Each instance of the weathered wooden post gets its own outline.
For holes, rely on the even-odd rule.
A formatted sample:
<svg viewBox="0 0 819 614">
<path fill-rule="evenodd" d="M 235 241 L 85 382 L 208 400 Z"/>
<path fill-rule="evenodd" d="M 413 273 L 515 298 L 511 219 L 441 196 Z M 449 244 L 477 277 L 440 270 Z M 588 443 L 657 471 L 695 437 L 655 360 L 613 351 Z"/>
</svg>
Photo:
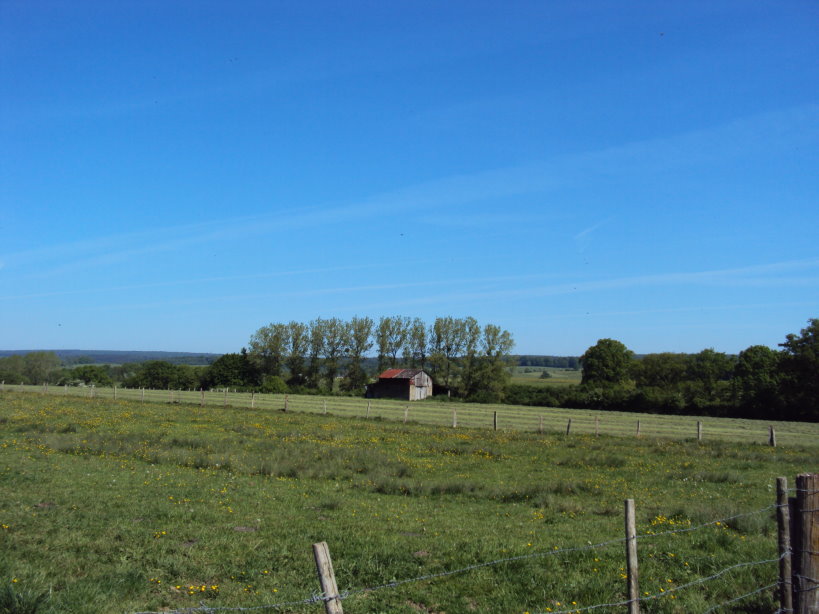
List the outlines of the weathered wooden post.
<svg viewBox="0 0 819 614">
<path fill-rule="evenodd" d="M 313 545 L 313 552 L 320 583 L 322 591 L 325 610 L 325 614 L 343 614 L 342 604 L 337 585 L 328 546 L 326 542 L 320 542 Z"/>
<path fill-rule="evenodd" d="M 144 402 L 145 390 L 143 386 L 141 389 L 141 399 L 140 397 L 141 402 Z"/>
<path fill-rule="evenodd" d="M 255 409 L 255 391 L 252 391 L 251 396 L 251 409 Z"/>
<path fill-rule="evenodd" d="M 168 391 L 169 399 L 168 403 L 173 403 L 173 392 L 169 385 Z"/>
<path fill-rule="evenodd" d="M 114 384 L 113 389 L 113 399 L 116 400 L 117 400 L 117 388 L 116 384 Z"/>
<path fill-rule="evenodd" d="M 780 609 L 786 612 L 793 611 L 791 546 L 790 541 L 790 519 L 788 506 L 787 481 L 786 477 L 778 477 L 777 482 L 777 512 L 779 563 L 779 587 Z"/>
<path fill-rule="evenodd" d="M 599 436 L 599 417 L 595 417 L 595 435 L 596 437 Z"/>
<path fill-rule="evenodd" d="M 408 420 L 408 417 L 409 405 L 407 405 L 406 404 L 403 418 L 403 422 L 406 424 Z"/>
<path fill-rule="evenodd" d="M 497 411 L 494 411 L 493 414 L 493 430 L 497 431 L 497 426 L 498 422 L 497 417 Z"/>
<path fill-rule="evenodd" d="M 567 423 L 566 432 L 566 436 L 569 436 L 571 430 L 572 420 L 573 419 L 569 418 Z"/>
<path fill-rule="evenodd" d="M 205 393 L 203 387 L 200 387 L 200 407 L 204 407 L 205 403 Z"/>
<path fill-rule="evenodd" d="M 543 417 L 541 414 L 539 417 L 539 433 L 542 434 L 543 434 L 544 430 L 543 425 Z"/>
<path fill-rule="evenodd" d="M 638 566 L 635 512 L 633 499 L 627 499 L 625 502 L 625 521 L 626 543 L 628 608 L 629 614 L 639 614 L 640 610 L 639 603 Z"/>
<path fill-rule="evenodd" d="M 66 383 L 64 386 L 64 396 L 67 396 L 68 394 L 68 386 Z"/>
<path fill-rule="evenodd" d="M 697 421 L 697 441 L 700 442 L 702 441 L 702 421 Z"/>
<path fill-rule="evenodd" d="M 369 419 L 370 413 L 370 405 L 371 403 L 369 399 L 367 402 L 366 418 Z"/>
<path fill-rule="evenodd" d="M 285 412 L 289 411 L 288 410 L 288 408 L 289 398 L 287 394 L 285 394 L 284 409 Z"/>
<path fill-rule="evenodd" d="M 453 408 L 452 424 L 452 428 L 457 428 L 457 410 Z"/>
<path fill-rule="evenodd" d="M 228 388 L 225 388 L 224 390 L 224 394 L 223 407 L 227 407 L 228 399 Z"/>
<path fill-rule="evenodd" d="M 795 529 L 792 544 L 794 553 L 792 562 L 793 572 L 794 611 L 798 614 L 819 614 L 819 474 L 804 474 L 796 476 L 796 493 L 795 514 L 792 520 Z"/>
<path fill-rule="evenodd" d="M 639 437 L 640 437 L 641 433 L 641 422 L 638 418 L 637 422 L 636 431 L 636 436 Z"/>
<path fill-rule="evenodd" d="M 323 412 L 326 416 L 327 412 L 327 403 L 326 399 L 324 399 L 323 408 Z"/>
<path fill-rule="evenodd" d="M 771 426 L 769 426 L 769 438 L 768 442 L 770 447 L 776 447 L 776 433 L 774 428 L 771 424 Z"/>
</svg>

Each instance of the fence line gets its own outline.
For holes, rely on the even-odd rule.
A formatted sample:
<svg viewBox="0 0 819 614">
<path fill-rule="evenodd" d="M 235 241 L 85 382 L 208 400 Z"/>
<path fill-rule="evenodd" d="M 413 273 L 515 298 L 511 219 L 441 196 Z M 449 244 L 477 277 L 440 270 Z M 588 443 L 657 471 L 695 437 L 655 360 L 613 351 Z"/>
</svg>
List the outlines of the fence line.
<svg viewBox="0 0 819 614">
<path fill-rule="evenodd" d="M 136 614 L 193 614 L 197 612 L 231 612 L 256 611 L 266 609 L 278 609 L 299 605 L 309 605 L 333 599 L 345 600 L 358 595 L 401 586 L 412 583 L 443 578 L 479 569 L 517 561 L 591 550 L 625 543 L 627 538 L 618 538 L 594 544 L 562 548 L 501 558 L 474 564 L 448 571 L 433 573 L 362 588 L 341 591 L 336 595 L 328 595 L 314 594 L 310 597 L 296 601 L 281 602 L 249 607 L 231 607 L 211 606 L 204 604 L 190 608 L 159 612 L 149 611 L 132 613 Z M 742 562 L 721 570 L 710 576 L 668 589 L 664 592 L 640 597 L 639 601 L 651 601 L 677 591 L 714 580 L 734 569 L 778 562 L 784 555 L 776 558 L 749 562 Z M 642 534 L 637 537 L 657 537 L 702 529 L 720 523 L 726 523 L 734 519 L 765 512 L 777 507 L 773 505 L 756 510 L 710 521 L 694 527 L 654 534 Z M 614 603 L 598 604 L 581 608 L 573 607 L 569 609 L 554 610 L 551 612 L 583 612 L 605 607 L 616 607 L 628 605 L 628 600 Z M 777 585 L 773 584 L 740 597 L 743 598 Z"/>
<path fill-rule="evenodd" d="M 84 396 L 88 398 L 125 400 L 243 408 L 258 410 L 270 409 L 312 413 L 324 413 L 329 403 L 331 413 L 342 416 L 399 421 L 407 410 L 409 421 L 440 426 L 452 426 L 452 408 L 458 409 L 458 427 L 509 430 L 541 432 L 544 428 L 552 432 L 565 432 L 567 420 L 572 419 L 571 434 L 596 434 L 603 431 L 609 435 L 635 438 L 635 421 L 642 423 L 639 436 L 697 440 L 706 439 L 728 439 L 770 444 L 768 435 L 769 425 L 761 421 L 735 421 L 729 432 L 717 422 L 703 421 L 703 417 L 670 415 L 646 419 L 650 414 L 632 414 L 626 417 L 620 412 L 602 412 L 594 410 L 521 406 L 486 406 L 463 403 L 412 403 L 409 410 L 406 402 L 377 399 L 368 400 L 352 397 L 270 394 L 231 392 L 227 389 L 202 390 L 169 390 L 114 388 L 7 385 L 6 390 L 33 391 L 56 395 Z M 779 444 L 804 436 L 804 432 L 779 423 Z"/>
<path fill-rule="evenodd" d="M 774 559 L 739 563 L 724 569 L 710 576 L 703 578 L 681 585 L 667 589 L 664 592 L 641 596 L 637 600 L 641 602 L 647 601 L 651 601 L 665 597 L 672 593 L 705 583 L 718 578 L 730 571 L 740 568 L 778 562 L 783 557 L 778 557 Z M 551 610 L 552 614 L 559 614 L 578 613 L 592 610 L 604 607 L 615 607 L 626 606 L 630 604 L 632 600 L 627 600 L 613 603 L 597 604 L 581 608 L 573 607 L 569 609 Z M 718 608 L 725 604 L 721 604 L 713 607 Z M 779 583 L 775 583 L 770 586 L 775 586 Z M 546 611 L 540 614 L 548 614 Z"/>
</svg>

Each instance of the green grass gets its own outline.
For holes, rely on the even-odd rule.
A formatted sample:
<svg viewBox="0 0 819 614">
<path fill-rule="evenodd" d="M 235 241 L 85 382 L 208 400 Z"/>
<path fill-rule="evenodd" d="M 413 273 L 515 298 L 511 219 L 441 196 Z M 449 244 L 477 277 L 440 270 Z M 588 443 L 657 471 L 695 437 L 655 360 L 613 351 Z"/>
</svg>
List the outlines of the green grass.
<svg viewBox="0 0 819 614">
<path fill-rule="evenodd" d="M 343 412 L 332 401 L 325 417 L 322 398 L 313 399 L 315 413 L 283 412 L 275 408 L 219 407 L 9 392 L 0 395 L 0 595 L 0 612 L 127 612 L 209 606 L 248 607 L 307 598 L 318 590 L 310 544 L 327 540 L 341 590 L 368 587 L 510 557 L 539 553 L 545 554 L 349 597 L 343 604 L 348 612 L 540 612 L 623 600 L 623 544 L 572 552 L 559 550 L 621 539 L 623 499 L 636 499 L 641 565 L 641 591 L 659 593 L 738 563 L 776 557 L 773 510 L 678 535 L 655 535 L 666 529 L 690 526 L 772 505 L 775 478 L 816 469 L 816 448 L 792 444 L 771 448 L 761 443 L 643 437 L 639 438 L 465 428 L 400 422 L 405 404 L 373 404 L 369 421 L 360 410 Z M 695 612 L 775 581 L 775 564 L 732 570 L 721 579 L 645 604 L 647 612 Z M 773 598 L 769 590 L 723 611 L 773 611 Z M 808 438 L 816 425 L 795 425 L 793 439 Z M 722 432 L 743 432 L 743 423 L 717 422 Z M 279 609 L 286 612 L 321 612 L 320 604 Z M 289 398 L 290 408 L 307 402 L 307 397 Z"/>
<path fill-rule="evenodd" d="M 520 384 L 540 387 L 549 386 L 563 386 L 580 384 L 582 373 L 579 369 L 571 369 L 548 367 L 514 367 L 511 380 L 512 384 Z M 552 376 L 548 378 L 541 377 L 543 371 L 547 372 Z"/>
</svg>

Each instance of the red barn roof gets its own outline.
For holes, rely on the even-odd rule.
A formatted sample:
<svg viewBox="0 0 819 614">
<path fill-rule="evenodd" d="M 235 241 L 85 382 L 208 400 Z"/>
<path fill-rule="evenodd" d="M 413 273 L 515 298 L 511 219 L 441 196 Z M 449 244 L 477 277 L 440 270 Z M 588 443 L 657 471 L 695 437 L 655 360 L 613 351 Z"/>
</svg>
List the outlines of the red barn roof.
<svg viewBox="0 0 819 614">
<path fill-rule="evenodd" d="M 419 369 L 389 369 L 380 374 L 379 379 L 411 379 L 423 371 Z"/>
</svg>

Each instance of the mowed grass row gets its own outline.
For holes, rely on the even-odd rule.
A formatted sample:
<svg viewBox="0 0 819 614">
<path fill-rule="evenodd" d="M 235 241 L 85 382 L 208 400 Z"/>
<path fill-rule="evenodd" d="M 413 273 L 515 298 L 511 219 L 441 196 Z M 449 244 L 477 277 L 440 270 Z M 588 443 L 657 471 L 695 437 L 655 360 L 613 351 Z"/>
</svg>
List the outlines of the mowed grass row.
<svg viewBox="0 0 819 614">
<path fill-rule="evenodd" d="M 454 419 L 461 428 L 494 428 L 495 414 L 499 430 L 541 431 L 565 433 L 571 418 L 571 433 L 596 433 L 618 436 L 636 436 L 638 420 L 641 436 L 687 439 L 697 437 L 697 421 L 702 422 L 703 439 L 745 442 L 768 442 L 770 426 L 775 428 L 777 445 L 798 445 L 819 446 L 819 423 L 803 423 L 772 420 L 754 420 L 553 408 L 522 406 L 427 401 L 413 402 L 333 396 L 262 394 L 214 391 L 179 391 L 130 389 L 59 387 L 47 388 L 48 394 L 103 398 L 141 400 L 147 402 L 204 404 L 210 406 L 283 410 L 287 404 L 288 411 L 328 414 L 352 417 L 366 417 L 403 422 L 405 417 L 412 422 L 451 427 Z M 43 393 L 46 389 L 41 386 L 6 386 L 6 390 L 21 390 Z"/>
<path fill-rule="evenodd" d="M 561 434 L 469 429 L 342 416 L 252 409 L 6 392 L 0 396 L 0 599 L 42 603 L 40 612 L 134 612 L 197 607 L 251 607 L 306 599 L 318 591 L 310 544 L 327 540 L 341 590 L 360 589 L 513 557 L 526 557 L 446 576 L 356 594 L 344 602 L 346 612 L 548 612 L 621 601 L 625 596 L 622 500 L 636 499 L 642 592 L 663 597 L 645 603 L 646 612 L 698 612 L 776 581 L 776 564 L 738 568 L 692 589 L 673 590 L 739 563 L 775 559 L 774 478 L 817 470 L 817 448 L 724 442 Z M 772 591 L 764 591 L 722 611 L 769 612 L 776 609 Z M 739 518 L 680 534 L 662 533 L 748 512 Z M 277 611 L 319 613 L 321 604 L 290 606 Z"/>
</svg>

